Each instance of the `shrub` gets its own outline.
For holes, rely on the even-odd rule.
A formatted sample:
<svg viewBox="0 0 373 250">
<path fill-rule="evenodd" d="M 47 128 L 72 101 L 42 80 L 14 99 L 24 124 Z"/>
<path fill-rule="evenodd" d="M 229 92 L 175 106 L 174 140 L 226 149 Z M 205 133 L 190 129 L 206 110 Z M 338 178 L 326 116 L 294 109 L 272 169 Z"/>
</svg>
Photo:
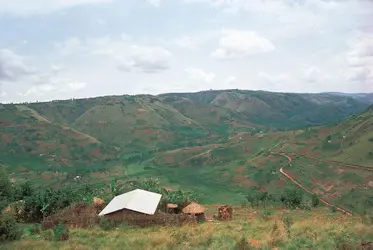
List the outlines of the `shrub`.
<svg viewBox="0 0 373 250">
<path fill-rule="evenodd" d="M 335 206 L 331 206 L 330 209 L 331 212 L 335 213 L 337 210 Z"/>
<path fill-rule="evenodd" d="M 63 221 L 61 221 L 58 225 L 53 228 L 53 239 L 57 241 L 65 241 L 69 239 L 69 229 L 65 226 Z"/>
<path fill-rule="evenodd" d="M 289 208 L 294 209 L 300 206 L 303 200 L 303 194 L 302 190 L 296 188 L 294 189 L 290 189 L 286 188 L 284 191 L 284 192 L 281 197 L 281 200 L 284 205 Z"/>
<path fill-rule="evenodd" d="M 282 217 L 282 221 L 284 225 L 286 231 L 289 237 L 291 236 L 291 227 L 293 224 L 293 217 L 292 219 L 291 215 L 285 215 Z"/>
<path fill-rule="evenodd" d="M 320 203 L 320 199 L 318 195 L 317 194 L 313 194 L 312 197 L 312 207 L 318 207 Z"/>
<path fill-rule="evenodd" d="M 9 241 L 13 241 L 19 239 L 21 236 L 22 235 L 21 230 L 17 224 L 15 218 L 9 215 L 2 215 L 0 218 L 0 242 Z"/>
<path fill-rule="evenodd" d="M 273 212 L 269 210 L 262 210 L 261 212 L 260 210 L 260 215 L 263 219 L 267 221 L 268 220 L 269 220 L 271 215 L 273 215 Z"/>
<path fill-rule="evenodd" d="M 243 237 L 238 241 L 236 242 L 235 247 L 234 249 L 239 250 L 247 250 L 254 249 L 248 241 Z"/>
<path fill-rule="evenodd" d="M 107 231 L 112 230 L 118 227 L 119 226 L 119 222 L 112 220 L 111 220 L 104 218 L 100 218 L 99 226 L 102 230 Z"/>
<path fill-rule="evenodd" d="M 30 226 L 25 228 L 26 234 L 31 235 L 37 235 L 41 233 L 41 228 L 40 224 L 34 224 Z"/>
</svg>

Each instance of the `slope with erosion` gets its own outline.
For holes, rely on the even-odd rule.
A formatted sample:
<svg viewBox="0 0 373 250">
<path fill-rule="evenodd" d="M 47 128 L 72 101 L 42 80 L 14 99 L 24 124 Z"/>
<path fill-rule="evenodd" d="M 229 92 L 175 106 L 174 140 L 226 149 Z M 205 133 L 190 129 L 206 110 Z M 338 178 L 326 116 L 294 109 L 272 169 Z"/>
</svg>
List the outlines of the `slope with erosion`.
<svg viewBox="0 0 373 250">
<path fill-rule="evenodd" d="M 90 171 L 99 171 L 103 170 L 103 162 L 109 161 L 114 158 L 118 153 L 116 149 L 98 142 L 90 136 L 81 133 L 67 127 L 56 124 L 50 122 L 35 111 L 22 106 L 10 105 L 3 105 L 0 114 L 0 158 L 2 163 L 7 166 L 9 171 L 15 173 L 15 178 L 20 180 L 29 179 L 34 180 L 40 183 L 54 183 L 68 181 L 72 181 L 75 176 L 84 174 Z"/>
<path fill-rule="evenodd" d="M 241 110 L 211 104 L 219 93 L 213 91 L 201 95 L 199 100 L 191 97 L 175 95 L 149 96 L 124 96 L 53 102 L 44 106 L 40 104 L 26 104 L 22 106 L 4 105 L 1 122 L 5 122 L 1 138 L 7 144 L 3 151 L 15 172 L 24 174 L 29 169 L 38 168 L 39 177 L 44 172 L 59 172 L 60 177 L 56 178 L 52 175 L 56 182 L 61 182 L 63 173 L 88 174 L 88 180 L 103 182 L 116 178 L 159 177 L 168 185 L 196 190 L 205 195 L 205 201 L 214 202 L 221 200 L 239 203 L 249 189 L 255 187 L 262 191 L 281 192 L 284 187 L 289 184 L 279 173 L 279 168 L 286 163 L 282 158 L 271 153 L 288 153 L 300 156 L 306 154 L 314 157 L 336 159 L 358 145 L 349 145 L 357 135 L 363 139 L 370 130 L 367 113 L 336 125 L 315 127 L 295 131 L 258 133 L 266 128 L 250 123 L 249 115 L 242 112 L 257 102 L 252 102 Z M 293 168 L 289 169 L 290 173 L 312 190 L 321 189 L 320 194 L 329 199 L 341 199 L 346 195 L 350 195 L 352 188 L 367 193 L 362 196 L 368 199 L 372 189 L 363 189 L 370 186 L 371 176 L 363 171 L 350 172 L 347 168 L 300 157 L 295 157 Z M 280 93 L 284 98 L 272 101 L 272 110 L 277 110 L 283 105 L 282 109 L 295 114 L 300 112 L 292 110 L 291 101 L 295 106 L 300 99 L 291 100 L 288 95 Z M 53 168 L 53 164 L 59 166 L 51 160 L 47 161 L 39 154 L 50 154 L 50 151 L 69 162 L 57 171 Z M 273 100 L 277 98 L 277 93 L 254 92 L 253 97 L 268 105 L 270 97 L 265 102 L 263 95 L 274 94 Z M 329 102 L 320 95 L 310 96 L 323 104 Z M 77 111 L 68 114 L 77 102 L 81 103 Z M 38 141 L 51 143 L 44 147 L 39 146 Z M 48 133 L 48 138 L 38 138 L 39 134 Z M 359 157 L 351 161 L 362 162 Z M 97 139 L 100 143 L 92 142 L 92 138 Z M 27 124 L 27 130 L 23 129 L 23 124 Z M 23 165 L 27 168 L 16 168 Z M 98 154 L 96 148 L 102 150 Z M 30 141 L 29 134 L 33 136 Z"/>
<path fill-rule="evenodd" d="M 183 97 L 204 104 L 212 105 L 226 108 L 239 113 L 246 117 L 246 119 L 252 122 L 268 126 L 268 125 L 280 128 L 295 128 L 314 125 L 319 125 L 338 120 L 342 120 L 352 114 L 360 112 L 366 108 L 372 103 L 363 98 L 354 97 L 323 93 L 317 94 L 274 93 L 270 92 L 260 91 L 226 90 L 219 90 L 217 91 L 205 91 L 194 93 L 188 93 L 166 94 L 160 96 L 165 97 Z"/>
</svg>

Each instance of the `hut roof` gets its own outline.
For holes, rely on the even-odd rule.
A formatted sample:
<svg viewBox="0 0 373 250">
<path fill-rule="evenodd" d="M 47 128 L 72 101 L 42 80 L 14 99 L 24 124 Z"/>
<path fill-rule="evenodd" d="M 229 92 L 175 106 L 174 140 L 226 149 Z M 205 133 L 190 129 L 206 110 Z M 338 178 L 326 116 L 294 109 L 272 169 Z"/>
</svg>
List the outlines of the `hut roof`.
<svg viewBox="0 0 373 250">
<path fill-rule="evenodd" d="M 109 214 L 123 209 L 127 209 L 138 212 L 146 214 L 153 215 L 157 208 L 160 201 L 162 195 L 155 193 L 139 189 L 134 190 L 118 196 L 114 197 L 106 207 L 100 212 L 99 216 Z"/>
<path fill-rule="evenodd" d="M 181 212 L 188 214 L 197 214 L 204 213 L 206 210 L 207 209 L 203 206 L 199 204 L 193 202 L 187 206 L 181 210 L 183 211 Z"/>
<path fill-rule="evenodd" d="M 167 207 L 173 209 L 178 207 L 178 205 L 176 204 L 169 204 L 171 203 L 167 204 Z"/>
</svg>

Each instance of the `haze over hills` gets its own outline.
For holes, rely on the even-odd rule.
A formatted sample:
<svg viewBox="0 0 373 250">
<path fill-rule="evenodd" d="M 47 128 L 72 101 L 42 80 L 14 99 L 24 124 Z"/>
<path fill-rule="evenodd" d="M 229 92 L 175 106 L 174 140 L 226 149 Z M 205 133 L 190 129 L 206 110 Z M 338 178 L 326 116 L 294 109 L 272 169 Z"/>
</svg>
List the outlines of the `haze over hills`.
<svg viewBox="0 0 373 250">
<path fill-rule="evenodd" d="M 279 171 L 280 166 L 287 167 L 287 160 L 278 154 L 287 153 L 296 157 L 305 153 L 310 156 L 370 166 L 373 162 L 371 146 L 373 135 L 372 108 L 366 98 L 323 93 L 319 94 L 295 94 L 232 90 L 191 93 L 165 94 L 157 96 L 144 95 L 134 96 L 113 96 L 74 100 L 56 101 L 46 103 L 8 104 L 1 106 L 0 116 L 1 164 L 7 165 L 16 183 L 29 179 L 38 183 L 59 186 L 65 183 L 76 185 L 83 183 L 99 184 L 114 179 L 153 177 L 160 178 L 165 185 L 197 190 L 205 195 L 205 202 L 217 202 L 221 200 L 239 202 L 248 188 L 275 191 L 286 184 Z M 357 171 L 342 165 L 335 166 L 306 158 L 296 158 L 289 171 L 311 188 L 327 198 L 332 200 L 349 195 L 352 186 L 362 200 L 369 199 L 372 189 L 363 189 L 372 185 L 372 172 L 362 169 Z M 84 177 L 79 182 L 73 179 L 78 175 Z M 346 204 L 351 201 L 346 198 L 338 204 Z M 234 195 L 227 196 L 226 190 L 234 191 Z M 280 132 L 286 128 L 300 129 Z M 318 178 L 316 182 L 308 182 L 313 178 Z"/>
</svg>

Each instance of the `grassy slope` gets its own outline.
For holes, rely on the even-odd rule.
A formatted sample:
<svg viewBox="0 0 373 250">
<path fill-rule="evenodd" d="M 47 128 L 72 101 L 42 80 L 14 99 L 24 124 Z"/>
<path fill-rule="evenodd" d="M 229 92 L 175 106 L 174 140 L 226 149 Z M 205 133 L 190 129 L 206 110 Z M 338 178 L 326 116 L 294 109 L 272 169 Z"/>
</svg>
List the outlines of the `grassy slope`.
<svg viewBox="0 0 373 250">
<path fill-rule="evenodd" d="M 72 181 L 75 176 L 88 171 L 103 171 L 103 164 L 107 159 L 111 159 L 118 151 L 110 146 L 103 145 L 93 138 L 64 126 L 53 124 L 35 112 L 21 106 L 5 106 L 0 113 L 0 150 L 0 158 L 2 163 L 8 166 L 8 171 L 16 173 L 14 180 L 33 179 L 49 184 L 66 182 Z"/>
<path fill-rule="evenodd" d="M 270 148 L 274 152 L 305 153 L 324 158 L 341 159 L 351 150 L 361 152 L 362 156 L 350 160 L 355 163 L 369 163 L 366 140 L 360 139 L 356 141 L 357 135 L 364 139 L 370 133 L 368 113 L 358 118 L 351 119 L 337 126 L 325 126 L 296 131 L 272 133 L 265 133 L 262 139 L 256 132 L 262 128 L 244 120 L 248 117 L 241 112 L 233 111 L 226 107 L 221 107 L 210 105 L 221 92 L 203 92 L 183 97 L 179 95 L 164 95 L 160 97 L 144 96 L 131 97 L 127 96 L 98 98 L 83 100 L 64 101 L 45 104 L 36 103 L 21 107 L 24 111 L 10 112 L 0 112 L 3 117 L 9 116 L 10 124 L 24 123 L 32 130 L 25 130 L 43 144 L 51 140 L 49 147 L 40 148 L 30 145 L 34 139 L 26 139 L 23 127 L 4 127 L 3 140 L 9 140 L 9 135 L 30 142 L 25 143 L 12 139 L 2 152 L 7 154 L 5 158 L 17 175 L 32 170 L 27 174 L 42 182 L 52 179 L 60 183 L 62 179 L 49 174 L 45 180 L 40 178 L 40 173 L 54 171 L 51 161 L 37 155 L 52 151 L 71 162 L 72 167 L 61 167 L 58 175 L 65 176 L 65 172 L 84 176 L 83 180 L 90 183 L 107 181 L 116 178 L 159 177 L 164 184 L 175 188 L 180 187 L 200 191 L 206 202 L 224 201 L 237 203 L 241 202 L 248 188 L 255 187 L 273 192 L 280 192 L 288 182 L 282 178 L 278 171 L 279 167 L 286 166 L 287 162 L 283 157 L 269 154 Z M 344 167 L 332 166 L 301 158 L 296 160 L 289 171 L 312 189 L 319 190 L 328 198 L 334 199 L 348 192 L 353 187 L 361 188 L 369 183 L 371 176 L 364 171 L 352 172 Z M 84 137 L 82 131 L 102 143 L 92 143 L 87 135 L 84 139 L 87 145 L 82 147 L 72 137 Z M 98 147 L 105 150 L 109 161 L 104 161 L 102 155 L 96 157 L 89 152 Z M 313 99 L 313 102 L 327 102 L 323 96 L 310 95 L 302 99 Z M 42 129 L 49 137 L 38 138 L 37 131 Z M 249 92 L 258 98 L 263 92 Z M 364 195 L 367 199 L 371 194 L 371 188 Z M 15 148 L 23 153 L 10 153 Z M 310 176 L 322 180 L 312 182 Z M 284 98 L 277 101 L 279 105 L 283 105 Z M 66 129 L 68 125 L 80 131 Z M 324 190 L 331 183 L 334 188 Z M 110 145 L 118 146 L 116 151 Z M 63 123 L 63 127 L 54 123 Z M 6 106 L 8 110 L 14 107 Z M 343 167 L 343 172 L 338 169 Z M 71 176 L 65 179 L 71 180 Z"/>
<path fill-rule="evenodd" d="M 361 218 L 342 216 L 338 214 L 333 214 L 324 209 L 317 209 L 307 213 L 303 211 L 293 211 L 292 215 L 294 222 L 290 229 L 290 238 L 287 233 L 281 218 L 286 211 L 268 209 L 270 215 L 266 219 L 263 215 L 263 211 L 258 213 L 250 209 L 235 208 L 234 220 L 227 222 L 213 222 L 192 226 L 187 225 L 182 227 L 160 227 L 139 229 L 123 227 L 113 231 L 105 231 L 95 228 L 87 230 L 81 229 L 74 229 L 70 231 L 70 239 L 66 242 L 54 242 L 43 240 L 43 236 L 37 235 L 30 235 L 25 237 L 20 241 L 4 245 L 8 249 L 125 249 L 260 249 L 272 249 L 276 247 L 280 249 L 358 249 L 361 243 L 373 239 L 373 234 L 370 225 L 362 223 Z M 210 207 L 208 214 L 216 213 L 216 207 Z"/>
<path fill-rule="evenodd" d="M 161 96 L 183 97 L 197 102 L 226 108 L 244 115 L 251 122 L 283 128 L 292 128 L 303 127 L 309 125 L 319 125 L 338 120 L 342 120 L 351 114 L 363 111 L 371 103 L 365 99 L 358 99 L 347 96 L 342 96 L 327 94 L 303 94 L 281 93 L 276 93 L 261 91 L 221 90 L 223 91 L 206 91 L 195 93 L 166 94 Z"/>
</svg>

